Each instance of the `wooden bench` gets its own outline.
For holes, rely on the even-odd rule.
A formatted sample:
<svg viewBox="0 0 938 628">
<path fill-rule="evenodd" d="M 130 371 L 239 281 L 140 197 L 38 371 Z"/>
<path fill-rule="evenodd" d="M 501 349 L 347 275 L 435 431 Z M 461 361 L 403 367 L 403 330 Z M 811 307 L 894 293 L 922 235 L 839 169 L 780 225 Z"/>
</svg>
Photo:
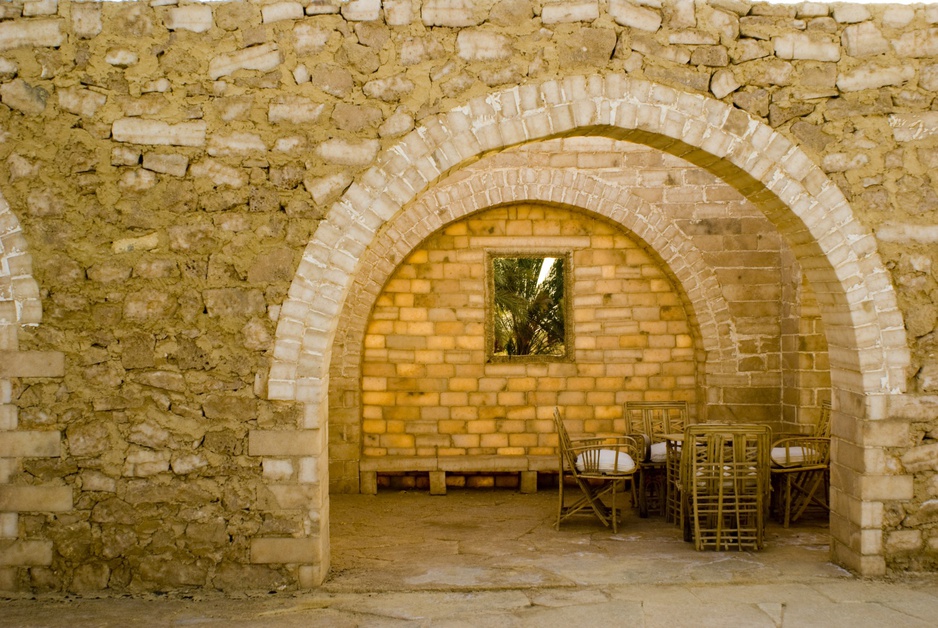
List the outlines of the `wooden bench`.
<svg viewBox="0 0 938 628">
<path fill-rule="evenodd" d="M 501 455 L 480 456 L 470 455 L 468 456 L 414 457 L 382 456 L 364 457 L 359 461 L 360 481 L 360 494 L 377 494 L 377 474 L 383 473 L 428 472 L 430 480 L 430 495 L 446 495 L 446 473 L 518 473 L 520 477 L 520 493 L 535 493 L 537 489 L 537 472 L 558 473 L 558 456 L 515 456 Z"/>
</svg>

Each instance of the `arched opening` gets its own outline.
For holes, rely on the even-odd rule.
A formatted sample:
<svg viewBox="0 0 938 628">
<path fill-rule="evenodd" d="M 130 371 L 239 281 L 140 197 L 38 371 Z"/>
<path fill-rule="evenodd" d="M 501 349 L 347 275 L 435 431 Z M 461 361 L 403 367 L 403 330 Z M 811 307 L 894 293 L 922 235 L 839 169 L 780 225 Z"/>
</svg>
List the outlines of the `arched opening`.
<svg viewBox="0 0 938 628">
<path fill-rule="evenodd" d="M 790 141 L 736 109 L 710 99 L 614 74 L 606 77 L 574 77 L 500 92 L 424 122 L 423 126 L 406 137 L 336 203 L 308 246 L 281 315 L 269 386 L 270 397 L 304 402 L 306 411 L 300 430 L 308 433 L 324 470 L 327 457 L 328 393 L 335 335 L 353 286 L 375 271 L 362 264 L 367 251 L 378 241 L 383 225 L 400 214 L 403 237 L 377 255 L 414 248 L 424 236 L 410 231 L 412 202 L 448 174 L 483 155 L 525 143 L 567 136 L 596 135 L 648 145 L 689 161 L 720 177 L 752 203 L 781 233 L 815 291 L 829 347 L 835 442 L 832 472 L 832 544 L 837 562 L 865 574 L 883 573 L 885 566 L 881 545 L 882 500 L 911 491 L 911 477 L 894 475 L 845 453 L 851 449 L 871 450 L 877 443 L 866 442 L 861 424 L 883 418 L 884 398 L 904 391 L 908 353 L 894 294 L 870 233 L 856 221 L 838 188 Z M 318 516 L 319 573 L 328 562 L 328 511 L 323 481 Z M 444 209 L 434 229 L 449 221 Z"/>
</svg>

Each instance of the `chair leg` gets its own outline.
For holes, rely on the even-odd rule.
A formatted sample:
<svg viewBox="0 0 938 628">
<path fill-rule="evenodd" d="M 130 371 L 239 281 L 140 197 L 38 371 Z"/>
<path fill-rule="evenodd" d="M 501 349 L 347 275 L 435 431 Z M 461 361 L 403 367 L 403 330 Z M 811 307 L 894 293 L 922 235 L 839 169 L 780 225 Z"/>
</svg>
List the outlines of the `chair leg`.
<svg viewBox="0 0 938 628">
<path fill-rule="evenodd" d="M 559 477 L 559 494 L 557 515 L 557 519 L 555 525 L 555 529 L 559 531 L 563 513 L 564 497 L 564 476 L 562 468 Z"/>
<path fill-rule="evenodd" d="M 807 508 L 812 502 L 819 506 L 829 510 L 829 506 L 826 502 L 822 502 L 816 495 L 819 489 L 824 483 L 824 474 L 821 472 L 815 472 L 808 478 L 801 482 L 793 481 L 796 489 L 801 495 L 800 504 L 791 519 L 796 520 L 802 516 Z"/>
<path fill-rule="evenodd" d="M 648 470 L 640 468 L 638 472 L 638 482 L 639 486 L 638 491 L 638 512 L 640 518 L 648 518 L 648 500 L 647 496 L 648 484 Z"/>
</svg>

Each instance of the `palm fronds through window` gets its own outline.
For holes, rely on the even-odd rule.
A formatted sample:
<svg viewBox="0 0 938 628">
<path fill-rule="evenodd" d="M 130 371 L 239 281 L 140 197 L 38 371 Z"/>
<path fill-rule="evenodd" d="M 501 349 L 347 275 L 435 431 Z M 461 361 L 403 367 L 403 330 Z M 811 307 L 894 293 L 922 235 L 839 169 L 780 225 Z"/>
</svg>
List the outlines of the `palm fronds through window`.
<svg viewBox="0 0 938 628">
<path fill-rule="evenodd" d="M 494 283 L 494 355 L 507 356 L 548 355 L 565 356 L 564 281 L 564 258 L 536 257 L 497 257 L 493 259 Z"/>
</svg>

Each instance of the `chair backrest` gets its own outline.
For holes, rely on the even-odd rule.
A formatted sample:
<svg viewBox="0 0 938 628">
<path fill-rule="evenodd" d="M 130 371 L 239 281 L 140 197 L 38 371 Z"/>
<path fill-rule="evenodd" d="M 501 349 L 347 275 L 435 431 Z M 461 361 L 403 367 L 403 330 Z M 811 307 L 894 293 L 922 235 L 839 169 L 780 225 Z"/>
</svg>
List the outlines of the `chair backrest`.
<svg viewBox="0 0 938 628">
<path fill-rule="evenodd" d="M 729 478 L 744 480 L 742 485 L 751 484 L 751 489 L 768 495 L 770 484 L 769 463 L 770 455 L 771 429 L 765 425 L 741 424 L 737 425 L 695 425 L 686 427 L 682 451 L 682 476 L 686 481 L 715 482 L 719 485 Z"/>
<path fill-rule="evenodd" d="M 831 401 L 824 401 L 821 405 L 821 410 L 818 422 L 816 426 L 814 436 L 826 438 L 830 438 L 831 434 L 830 418 L 831 414 Z"/>
<path fill-rule="evenodd" d="M 625 407 L 627 433 L 646 436 L 652 442 L 659 441 L 662 434 L 682 434 L 688 423 L 688 407 L 686 401 L 627 401 Z"/>
<path fill-rule="evenodd" d="M 559 407 L 554 407 L 553 416 L 558 435 L 558 448 L 561 466 L 559 470 L 562 472 L 565 464 L 567 469 L 571 469 L 575 470 L 576 458 L 571 440 L 561 417 Z"/>
</svg>

